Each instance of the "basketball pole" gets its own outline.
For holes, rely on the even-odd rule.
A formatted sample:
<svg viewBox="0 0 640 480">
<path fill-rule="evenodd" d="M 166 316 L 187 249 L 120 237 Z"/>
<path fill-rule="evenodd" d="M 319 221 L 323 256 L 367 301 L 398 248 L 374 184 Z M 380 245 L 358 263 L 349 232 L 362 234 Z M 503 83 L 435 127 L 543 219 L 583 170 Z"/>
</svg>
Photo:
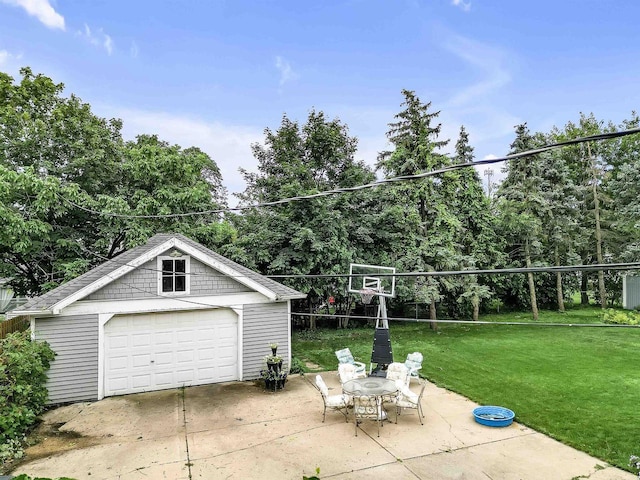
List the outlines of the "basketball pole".
<svg viewBox="0 0 640 480">
<path fill-rule="evenodd" d="M 380 328 L 389 329 L 385 297 L 381 295 L 377 295 L 378 299 L 378 305 L 376 323 L 376 328 Z"/>
</svg>

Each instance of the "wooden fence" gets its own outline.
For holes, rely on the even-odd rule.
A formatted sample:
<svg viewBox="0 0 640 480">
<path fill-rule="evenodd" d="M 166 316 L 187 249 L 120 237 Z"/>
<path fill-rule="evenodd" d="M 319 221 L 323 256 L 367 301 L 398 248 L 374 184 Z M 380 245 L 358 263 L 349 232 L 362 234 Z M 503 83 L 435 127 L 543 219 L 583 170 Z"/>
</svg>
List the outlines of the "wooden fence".
<svg viewBox="0 0 640 480">
<path fill-rule="evenodd" d="M 30 321 L 28 317 L 24 316 L 18 316 L 4 321 L 0 321 L 0 339 L 4 339 L 8 334 L 16 332 L 21 332 L 29 329 L 30 325 Z"/>
</svg>

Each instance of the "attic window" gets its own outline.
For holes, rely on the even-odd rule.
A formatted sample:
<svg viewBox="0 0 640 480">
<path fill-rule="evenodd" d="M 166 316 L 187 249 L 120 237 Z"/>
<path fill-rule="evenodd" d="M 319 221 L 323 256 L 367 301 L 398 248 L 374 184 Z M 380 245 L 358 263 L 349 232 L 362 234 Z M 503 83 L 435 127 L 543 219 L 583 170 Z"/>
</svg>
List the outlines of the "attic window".
<svg viewBox="0 0 640 480">
<path fill-rule="evenodd" d="M 189 261 L 189 257 L 178 257 L 161 257 L 158 259 L 159 267 L 159 293 L 166 294 L 189 294 L 189 273 L 190 268 Z"/>
</svg>

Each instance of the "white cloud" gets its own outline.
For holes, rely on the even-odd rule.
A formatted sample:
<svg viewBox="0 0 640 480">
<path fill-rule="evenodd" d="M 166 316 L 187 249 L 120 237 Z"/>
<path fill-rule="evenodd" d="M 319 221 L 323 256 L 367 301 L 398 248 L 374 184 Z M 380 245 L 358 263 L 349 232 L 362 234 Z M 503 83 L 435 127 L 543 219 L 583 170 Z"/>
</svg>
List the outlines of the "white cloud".
<svg viewBox="0 0 640 480">
<path fill-rule="evenodd" d="M 451 4 L 454 6 L 458 7 L 461 9 L 466 12 L 470 11 L 471 6 L 471 2 L 466 2 L 463 0 L 451 0 Z"/>
<path fill-rule="evenodd" d="M 49 2 L 49 0 L 0 0 L 0 2 L 10 5 L 22 8 L 31 16 L 35 17 L 42 23 L 49 28 L 65 30 L 65 21 L 63 16 L 56 12 Z"/>
<path fill-rule="evenodd" d="M 186 116 L 176 115 L 171 113 L 108 107 L 98 107 L 94 109 L 98 115 L 110 118 L 115 117 L 123 119 L 123 136 L 128 140 L 132 140 L 139 134 L 157 134 L 159 138 L 172 144 L 177 144 L 184 148 L 195 146 L 207 153 L 217 164 L 223 177 L 223 183 L 230 194 L 244 191 L 246 184 L 238 169 L 241 167 L 249 171 L 257 171 L 257 161 L 253 156 L 250 144 L 264 141 L 263 129 L 252 126 L 231 125 L 213 121 L 206 121 Z M 238 202 L 230 195 L 229 204 L 233 206 Z"/>
<path fill-rule="evenodd" d="M 479 42 L 456 34 L 448 34 L 442 46 L 477 71 L 480 77 L 479 81 L 463 89 L 450 100 L 450 104 L 456 106 L 486 99 L 487 95 L 494 92 L 507 85 L 511 80 L 511 75 L 506 66 L 506 54 L 502 49 Z"/>
<path fill-rule="evenodd" d="M 108 34 L 104 33 L 103 29 L 99 28 L 96 32 L 93 32 L 89 26 L 85 22 L 84 27 L 84 31 L 77 31 L 76 35 L 86 40 L 91 44 L 95 46 L 104 48 L 109 56 L 113 53 L 114 45 L 112 38 Z"/>
<path fill-rule="evenodd" d="M 280 79 L 279 83 L 281 87 L 286 83 L 300 77 L 296 72 L 294 72 L 289 62 L 280 56 L 276 56 L 275 66 L 280 73 Z"/>
<path fill-rule="evenodd" d="M 134 41 L 132 41 L 130 49 L 130 54 L 131 58 L 137 58 L 139 53 L 139 49 L 137 43 Z"/>
<path fill-rule="evenodd" d="M 108 55 L 111 55 L 113 51 L 113 43 L 112 39 L 109 35 L 105 34 L 104 33 L 104 38 L 103 45 L 106 50 L 108 53 Z"/>
</svg>

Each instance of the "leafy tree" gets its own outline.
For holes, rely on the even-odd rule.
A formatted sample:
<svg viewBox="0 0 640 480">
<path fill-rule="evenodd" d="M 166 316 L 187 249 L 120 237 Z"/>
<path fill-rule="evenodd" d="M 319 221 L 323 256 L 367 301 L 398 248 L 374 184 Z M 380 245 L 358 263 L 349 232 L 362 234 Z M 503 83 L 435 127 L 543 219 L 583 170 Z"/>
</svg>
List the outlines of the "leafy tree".
<svg viewBox="0 0 640 480">
<path fill-rule="evenodd" d="M 615 155 L 612 150 L 612 142 L 592 142 L 566 147 L 559 153 L 568 167 L 569 179 L 575 185 L 580 215 L 578 227 L 580 232 L 578 238 L 582 240 L 576 245 L 583 264 L 603 263 L 607 251 L 614 242 L 611 229 L 612 213 L 612 199 L 606 195 L 602 188 Z M 606 124 L 596 119 L 593 114 L 588 116 L 581 114 L 578 123 L 568 122 L 562 130 L 554 129 L 551 136 L 558 141 L 615 131 L 616 127 L 611 123 Z M 605 274 L 601 270 L 598 274 L 598 288 L 601 306 L 606 306 L 606 297 Z M 582 275 L 582 303 L 587 303 L 588 275 L 585 271 Z"/>
<path fill-rule="evenodd" d="M 224 250 L 226 254 L 268 275 L 291 274 L 343 274 L 347 272 L 349 263 L 354 261 L 372 240 L 370 228 L 362 227 L 361 211 L 372 201 L 371 192 L 362 192 L 345 195 L 329 196 L 249 210 L 234 220 L 238 230 L 238 242 Z M 258 172 L 251 172 L 241 169 L 247 183 L 246 191 L 239 195 L 243 206 L 372 182 L 375 178 L 372 171 L 362 162 L 354 159 L 358 140 L 349 135 L 347 127 L 337 119 L 328 120 L 323 112 L 312 111 L 302 126 L 285 115 L 277 132 L 266 128 L 264 144 L 255 144 L 251 147 L 258 162 Z M 332 295 L 340 302 L 345 300 L 346 280 L 306 279 L 284 280 L 293 287 L 308 293 L 306 307 L 309 312 L 314 312 Z"/>
<path fill-rule="evenodd" d="M 208 246 L 214 247 L 232 240 L 235 232 L 218 215 L 144 219 L 113 216 L 178 214 L 224 207 L 226 195 L 217 165 L 207 155 L 195 148 L 182 150 L 179 146 L 171 146 L 153 136 L 143 135 L 134 142 L 123 143 L 120 132 L 122 122 L 114 119 L 108 121 L 94 115 L 88 105 L 75 96 L 63 97 L 63 86 L 42 75 L 34 75 L 29 68 L 23 68 L 21 82 L 15 83 L 9 75 L 0 72 L 0 207 L 9 222 L 0 236 L 0 275 L 14 278 L 11 283 L 17 294 L 39 294 L 84 272 L 92 266 L 144 241 L 156 232 L 171 230 L 191 235 Z"/>
</svg>

